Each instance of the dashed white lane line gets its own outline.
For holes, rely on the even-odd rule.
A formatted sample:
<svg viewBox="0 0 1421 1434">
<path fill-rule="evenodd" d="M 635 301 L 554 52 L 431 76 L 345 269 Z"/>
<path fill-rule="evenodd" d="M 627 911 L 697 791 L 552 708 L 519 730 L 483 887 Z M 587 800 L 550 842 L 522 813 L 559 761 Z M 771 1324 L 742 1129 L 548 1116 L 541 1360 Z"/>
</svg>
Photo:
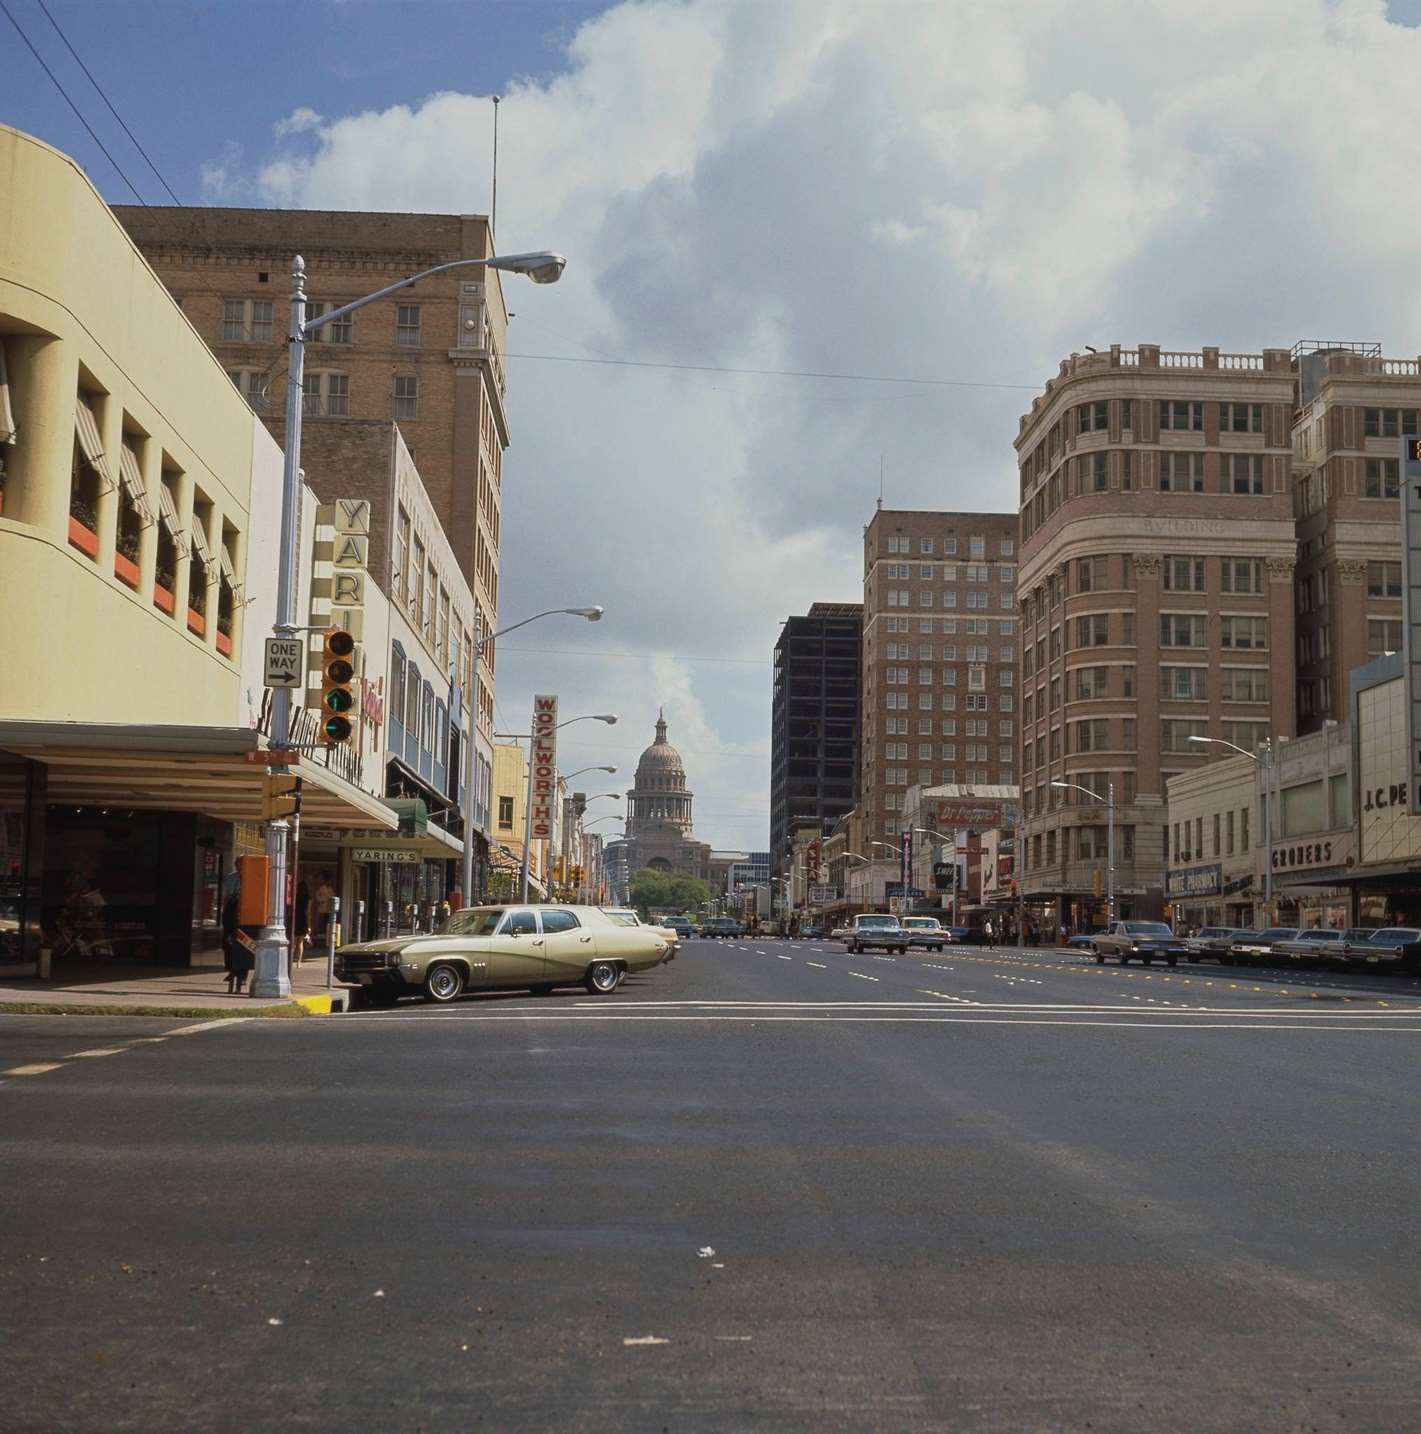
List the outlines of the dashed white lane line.
<svg viewBox="0 0 1421 1434">
<path fill-rule="evenodd" d="M 63 1062 L 53 1062 L 51 1063 L 34 1063 L 22 1065 L 0 1071 L 0 1075 L 7 1076 L 36 1076 L 62 1068 Z"/>
<path fill-rule="evenodd" d="M 850 975 L 867 981 L 878 982 L 880 978 L 873 977 L 859 972 L 849 971 Z"/>
<path fill-rule="evenodd" d="M 897 957 L 882 956 L 874 956 L 873 959 L 880 961 L 896 962 Z"/>
<path fill-rule="evenodd" d="M 168 1036 L 187 1035 L 245 1023 L 253 1018 L 244 1017 L 229 1017 L 216 1019 L 176 1029 L 167 1033 Z M 148 1039 L 164 1039 L 161 1037 Z"/>
<path fill-rule="evenodd" d="M 128 1047 L 114 1047 L 112 1048 L 95 1048 L 71 1053 L 66 1059 L 90 1058 L 105 1057 L 120 1053 Z"/>
<path fill-rule="evenodd" d="M 795 959 L 790 956 L 780 954 L 776 952 L 777 958 L 786 961 L 791 961 Z"/>
</svg>

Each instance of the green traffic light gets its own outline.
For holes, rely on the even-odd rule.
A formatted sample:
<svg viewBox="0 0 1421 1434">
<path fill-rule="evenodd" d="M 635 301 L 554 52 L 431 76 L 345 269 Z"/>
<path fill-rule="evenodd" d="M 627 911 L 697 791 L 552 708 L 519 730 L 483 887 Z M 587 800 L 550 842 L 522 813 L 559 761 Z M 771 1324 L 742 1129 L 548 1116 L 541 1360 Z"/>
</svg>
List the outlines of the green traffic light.
<svg viewBox="0 0 1421 1434">
<path fill-rule="evenodd" d="M 333 742 L 342 742 L 349 738 L 352 730 L 350 722 L 342 716 L 332 716 L 324 722 L 322 730 L 327 740 Z"/>
<path fill-rule="evenodd" d="M 333 688 L 323 694 L 323 704 L 333 713 L 343 713 L 349 711 L 353 705 L 353 697 L 351 692 L 344 688 Z"/>
</svg>

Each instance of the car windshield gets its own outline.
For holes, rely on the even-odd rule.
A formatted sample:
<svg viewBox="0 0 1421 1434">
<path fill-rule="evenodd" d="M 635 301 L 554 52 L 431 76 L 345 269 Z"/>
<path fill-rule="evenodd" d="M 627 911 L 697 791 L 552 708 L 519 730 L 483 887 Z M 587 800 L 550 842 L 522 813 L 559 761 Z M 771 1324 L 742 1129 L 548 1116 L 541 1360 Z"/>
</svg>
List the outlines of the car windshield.
<svg viewBox="0 0 1421 1434">
<path fill-rule="evenodd" d="M 860 928 L 868 927 L 877 928 L 893 928 L 899 925 L 897 918 L 892 916 L 868 916 L 857 919 Z"/>
<path fill-rule="evenodd" d="M 1212 937 L 1225 935 L 1229 934 L 1228 929 L 1224 928 L 1207 927 L 1200 930 L 1198 934 L 1201 937 Z"/>
<path fill-rule="evenodd" d="M 1123 923 L 1126 933 L 1131 935 L 1172 936 L 1173 932 L 1166 923 L 1135 921 Z"/>
<path fill-rule="evenodd" d="M 1298 931 L 1294 928 L 1270 928 L 1260 933 L 1260 939 L 1270 941 L 1280 941 L 1294 938 Z"/>
<path fill-rule="evenodd" d="M 1390 928 L 1377 932 L 1373 938 L 1374 942 L 1385 942 L 1389 944 L 1410 944 L 1421 941 L 1421 930 L 1414 928 Z"/>
<path fill-rule="evenodd" d="M 1340 938 L 1340 931 L 1336 929 L 1313 929 L 1300 933 L 1297 939 L 1301 942 L 1321 942 Z"/>
<path fill-rule="evenodd" d="M 903 925 L 917 929 L 938 929 L 939 925 L 938 920 L 931 918 L 908 918 L 903 921 Z"/>
<path fill-rule="evenodd" d="M 1348 928 L 1343 934 L 1342 939 L 1346 941 L 1359 942 L 1370 940 L 1374 933 L 1374 928 Z"/>
<path fill-rule="evenodd" d="M 502 907 L 475 907 L 461 910 L 451 915 L 440 930 L 442 935 L 487 936 L 493 933 L 506 909 Z"/>
</svg>

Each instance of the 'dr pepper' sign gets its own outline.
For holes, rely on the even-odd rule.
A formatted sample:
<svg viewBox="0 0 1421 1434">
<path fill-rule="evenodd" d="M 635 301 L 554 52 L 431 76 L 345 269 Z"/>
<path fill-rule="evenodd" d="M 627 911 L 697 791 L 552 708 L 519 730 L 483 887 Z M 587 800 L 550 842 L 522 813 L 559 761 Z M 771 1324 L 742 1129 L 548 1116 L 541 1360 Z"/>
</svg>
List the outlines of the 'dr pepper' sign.
<svg viewBox="0 0 1421 1434">
<path fill-rule="evenodd" d="M 538 695 L 534 697 L 530 760 L 530 776 L 532 799 L 532 817 L 530 831 L 532 840 L 551 840 L 554 834 L 554 808 L 556 797 L 556 732 L 558 724 L 558 699 L 556 695 Z"/>
</svg>

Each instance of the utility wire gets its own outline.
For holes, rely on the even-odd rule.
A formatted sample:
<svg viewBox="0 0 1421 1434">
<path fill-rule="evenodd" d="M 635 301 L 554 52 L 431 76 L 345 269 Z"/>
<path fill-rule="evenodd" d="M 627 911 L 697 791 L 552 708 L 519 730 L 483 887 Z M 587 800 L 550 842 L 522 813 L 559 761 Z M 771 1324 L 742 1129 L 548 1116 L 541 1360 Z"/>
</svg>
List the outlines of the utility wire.
<svg viewBox="0 0 1421 1434">
<path fill-rule="evenodd" d="M 518 353 L 509 351 L 503 356 L 513 359 L 692 372 L 833 380 L 940 387 L 1040 392 L 1042 386 L 1038 384 L 1016 384 L 961 380 L 815 371 L 806 371 L 648 361 L 600 357 Z"/>
<path fill-rule="evenodd" d="M 143 158 L 175 205 L 181 207 L 181 202 L 139 141 L 119 114 L 104 91 L 76 51 L 43 0 L 36 1 L 67 49 L 127 136 Z"/>
<path fill-rule="evenodd" d="M 53 83 L 90 136 L 114 169 L 133 194 L 138 203 L 146 207 L 147 203 L 82 114 L 60 81 L 44 60 L 4 1 L 0 0 L 0 7 L 38 63 Z"/>
</svg>

